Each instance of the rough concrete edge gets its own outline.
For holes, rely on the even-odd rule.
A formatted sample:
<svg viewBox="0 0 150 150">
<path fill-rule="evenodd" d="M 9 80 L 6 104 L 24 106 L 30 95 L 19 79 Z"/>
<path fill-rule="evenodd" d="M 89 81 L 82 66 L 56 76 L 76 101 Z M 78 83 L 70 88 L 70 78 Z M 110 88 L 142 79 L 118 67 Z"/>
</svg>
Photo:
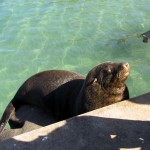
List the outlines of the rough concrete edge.
<svg viewBox="0 0 150 150">
<path fill-rule="evenodd" d="M 130 102 L 130 104 L 134 104 L 135 107 L 139 107 L 139 104 L 141 104 L 141 98 L 143 101 L 143 103 L 147 103 L 145 102 L 148 98 L 150 102 L 150 93 L 146 93 L 136 97 L 116 103 L 102 108 L 91 111 L 77 116 L 70 118 L 69 119 L 58 122 L 55 123 L 47 126 L 24 133 L 13 137 L 9 139 L 3 140 L 4 141 L 13 139 L 18 140 L 20 140 L 22 136 L 23 138 L 24 136 L 24 140 L 27 141 L 31 141 L 27 138 L 31 139 L 30 138 L 32 134 L 32 141 L 33 140 L 37 138 L 37 134 L 39 136 L 45 136 L 52 132 L 56 129 L 65 125 L 67 121 L 67 120 L 71 120 L 78 117 L 85 116 L 97 116 L 97 114 L 101 114 L 103 112 L 107 112 L 103 114 L 105 115 L 101 115 L 102 117 L 106 117 L 106 113 L 108 114 L 109 114 L 109 110 L 111 110 L 111 108 L 117 109 L 119 105 L 120 106 L 126 107 Z M 107 115 L 108 119 L 109 117 L 111 118 L 115 118 L 117 117 Z M 140 107 L 145 107 L 145 105 L 140 105 Z M 36 135 L 35 138 L 33 135 Z M 120 109 L 122 109 L 121 107 Z M 38 131 L 38 134 L 37 133 Z"/>
</svg>

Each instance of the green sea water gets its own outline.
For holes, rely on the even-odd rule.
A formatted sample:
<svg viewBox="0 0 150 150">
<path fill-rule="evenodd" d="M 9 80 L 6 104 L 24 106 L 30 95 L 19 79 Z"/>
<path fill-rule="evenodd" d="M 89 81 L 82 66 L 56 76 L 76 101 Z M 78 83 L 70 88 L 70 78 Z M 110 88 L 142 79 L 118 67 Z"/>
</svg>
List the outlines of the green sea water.
<svg viewBox="0 0 150 150">
<path fill-rule="evenodd" d="M 98 64 L 106 61 L 129 62 L 131 68 L 129 77 L 127 81 L 131 98 L 150 91 L 150 41 L 146 44 L 142 42 L 142 38 L 138 36 L 144 32 L 150 30 L 150 0 L 125 0 L 51 0 L 37 0 L 33 1 L 25 0 L 0 0 L 0 116 L 6 107 L 6 106 L 13 97 L 20 86 L 27 78 L 36 73 L 44 70 L 53 69 L 64 69 L 78 72 L 86 75 L 91 68 Z"/>
</svg>

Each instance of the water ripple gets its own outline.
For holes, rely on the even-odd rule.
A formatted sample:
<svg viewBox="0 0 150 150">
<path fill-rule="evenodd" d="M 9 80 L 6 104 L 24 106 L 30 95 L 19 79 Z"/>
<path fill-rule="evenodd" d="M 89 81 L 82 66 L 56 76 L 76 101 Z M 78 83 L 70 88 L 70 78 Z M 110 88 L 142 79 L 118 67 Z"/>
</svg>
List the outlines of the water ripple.
<svg viewBox="0 0 150 150">
<path fill-rule="evenodd" d="M 123 0 L 119 1 L 115 0 L 112 4 L 112 0 L 80 0 L 82 1 L 74 0 L 54 0 L 50 1 L 46 0 L 33 1 L 19 0 L 13 1 L 7 0 L 3 1 L 0 1 L 0 64 L 1 67 L 0 72 L 0 85 L 4 85 L 6 87 L 0 87 L 1 95 L 1 100 L 5 99 L 7 103 L 0 100 L 0 103 L 3 109 L 10 99 L 14 92 L 24 80 L 31 75 L 43 70 L 50 69 L 60 69 L 73 70 L 85 74 L 94 66 L 105 61 L 126 61 L 130 63 L 131 67 L 131 76 L 128 82 L 130 89 L 131 96 L 148 92 L 150 86 L 147 81 L 149 81 L 150 43 L 144 44 L 141 38 L 137 37 L 143 32 L 148 31 L 150 22 L 149 18 L 150 10 L 149 8 L 150 2 L 146 0 L 137 1 Z M 137 80 L 141 80 L 138 83 L 138 90 L 137 87 Z"/>
</svg>

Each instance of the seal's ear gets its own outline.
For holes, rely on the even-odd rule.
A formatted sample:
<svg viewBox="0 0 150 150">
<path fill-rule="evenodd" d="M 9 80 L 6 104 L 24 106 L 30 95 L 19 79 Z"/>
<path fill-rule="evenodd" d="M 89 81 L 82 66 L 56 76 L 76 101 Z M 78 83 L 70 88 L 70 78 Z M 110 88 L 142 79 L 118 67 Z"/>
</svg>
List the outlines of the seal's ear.
<svg viewBox="0 0 150 150">
<path fill-rule="evenodd" d="M 97 78 L 94 78 L 93 83 L 96 83 L 97 82 Z"/>
<path fill-rule="evenodd" d="M 90 76 L 88 76 L 86 80 L 86 84 L 87 86 L 92 85 L 92 84 L 97 82 L 97 78 Z"/>
</svg>

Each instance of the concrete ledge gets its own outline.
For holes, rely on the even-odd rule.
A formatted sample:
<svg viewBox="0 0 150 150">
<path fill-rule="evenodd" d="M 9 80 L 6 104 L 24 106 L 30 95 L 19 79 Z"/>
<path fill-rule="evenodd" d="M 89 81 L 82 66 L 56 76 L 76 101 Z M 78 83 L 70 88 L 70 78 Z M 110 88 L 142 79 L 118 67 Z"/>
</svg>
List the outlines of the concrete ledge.
<svg viewBox="0 0 150 150">
<path fill-rule="evenodd" d="M 22 149 L 29 150 L 33 149 L 38 150 L 98 150 L 118 150 L 129 149 L 150 150 L 150 93 L 147 93 L 138 97 L 118 103 L 99 109 L 81 115 L 76 117 L 47 126 L 39 129 L 34 130 L 24 134 L 0 142 L 0 149 L 9 150 L 24 150 Z"/>
</svg>

